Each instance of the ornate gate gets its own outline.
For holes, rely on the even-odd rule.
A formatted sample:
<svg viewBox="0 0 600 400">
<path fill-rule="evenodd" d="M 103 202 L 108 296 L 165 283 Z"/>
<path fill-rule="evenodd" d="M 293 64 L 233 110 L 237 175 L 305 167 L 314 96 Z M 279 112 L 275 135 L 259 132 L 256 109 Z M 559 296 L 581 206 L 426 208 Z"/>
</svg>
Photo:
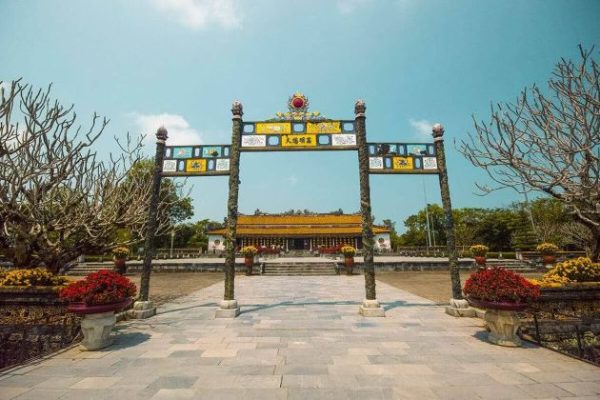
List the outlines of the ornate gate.
<svg viewBox="0 0 600 400">
<path fill-rule="evenodd" d="M 166 146 L 168 132 L 163 127 L 156 132 L 157 142 L 155 164 L 154 187 L 149 214 L 149 229 L 146 239 L 144 263 L 139 301 L 133 306 L 141 318 L 155 314 L 155 310 L 148 298 L 154 235 L 156 228 L 156 213 L 161 177 L 229 175 L 229 192 L 227 205 L 225 279 L 224 298 L 216 312 L 216 317 L 236 317 L 241 312 L 235 296 L 235 250 L 238 207 L 240 156 L 241 152 L 294 151 L 357 151 L 358 157 L 360 185 L 360 209 L 362 220 L 362 238 L 364 262 L 365 290 L 366 294 L 359 311 L 362 316 L 385 316 L 384 310 L 376 298 L 372 221 L 369 180 L 369 174 L 438 174 L 446 222 L 447 242 L 453 298 L 450 303 L 456 308 L 464 308 L 466 303 L 462 298 L 454 236 L 454 232 L 443 141 L 444 128 L 437 123 L 432 129 L 434 143 L 417 143 L 395 142 L 380 143 L 366 142 L 366 106 L 364 101 L 356 100 L 353 119 L 329 119 L 316 112 L 309 111 L 309 101 L 302 93 L 296 93 L 288 99 L 288 112 L 277 112 L 275 118 L 251 122 L 243 121 L 243 105 L 237 101 L 232 104 L 232 144 L 208 145 Z"/>
</svg>

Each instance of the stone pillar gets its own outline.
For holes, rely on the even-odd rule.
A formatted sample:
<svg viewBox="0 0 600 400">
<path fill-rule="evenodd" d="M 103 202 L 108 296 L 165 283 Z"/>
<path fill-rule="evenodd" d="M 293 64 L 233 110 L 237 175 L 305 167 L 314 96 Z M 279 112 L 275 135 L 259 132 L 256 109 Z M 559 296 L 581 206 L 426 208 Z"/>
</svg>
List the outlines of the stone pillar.
<svg viewBox="0 0 600 400">
<path fill-rule="evenodd" d="M 164 127 L 160 127 L 156 133 L 156 148 L 152 190 L 148 212 L 148 218 L 145 242 L 143 266 L 141 277 L 140 292 L 138 299 L 134 304 L 133 309 L 128 312 L 131 317 L 141 319 L 150 317 L 156 314 L 156 308 L 151 301 L 148 300 L 149 292 L 149 285 L 152 268 L 152 260 L 155 250 L 154 242 L 157 226 L 157 213 L 159 200 L 163 160 L 164 156 L 166 141 L 168 137 L 168 132 Z"/>
<path fill-rule="evenodd" d="M 381 317 L 385 316 L 384 310 L 381 306 L 376 298 L 376 289 L 374 265 L 374 245 L 370 196 L 369 173 L 369 160 L 367 143 L 366 138 L 366 106 L 364 100 L 357 100 L 355 104 L 355 121 L 358 151 L 359 172 L 360 184 L 360 206 L 362 221 L 362 240 L 363 246 L 362 251 L 364 259 L 363 267 L 364 271 L 366 297 L 359 309 L 359 313 L 366 317 Z"/>
<path fill-rule="evenodd" d="M 446 307 L 446 313 L 455 316 L 475 316 L 475 310 L 470 307 L 467 301 L 463 299 L 459 270 L 453 219 L 452 210 L 445 155 L 444 143 L 443 139 L 444 129 L 441 124 L 435 124 L 432 129 L 436 153 L 439 180 L 441 195 L 445 217 L 445 226 L 447 241 L 447 248 L 449 260 L 449 268 L 452 287 L 452 297 L 450 300 L 450 306 Z"/>
<path fill-rule="evenodd" d="M 238 316 L 240 312 L 240 308 L 234 296 L 235 264 L 235 248 L 237 243 L 236 236 L 238 213 L 239 176 L 240 160 L 240 151 L 241 143 L 243 107 L 239 101 L 235 101 L 232 106 L 232 140 L 230 158 L 229 191 L 227 212 L 228 210 L 225 239 L 225 250 L 226 256 L 224 268 L 225 278 L 224 298 L 216 312 L 216 318 L 234 318 Z"/>
</svg>

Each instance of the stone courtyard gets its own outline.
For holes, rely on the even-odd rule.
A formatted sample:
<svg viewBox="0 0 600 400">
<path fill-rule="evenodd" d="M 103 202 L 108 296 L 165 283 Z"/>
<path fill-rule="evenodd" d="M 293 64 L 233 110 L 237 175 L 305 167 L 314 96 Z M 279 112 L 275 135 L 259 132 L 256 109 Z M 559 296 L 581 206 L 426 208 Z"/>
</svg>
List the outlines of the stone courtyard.
<svg viewBox="0 0 600 400">
<path fill-rule="evenodd" d="M 118 324 L 115 344 L 104 351 L 82 352 L 76 347 L 0 374 L 0 399 L 154 399 L 362 399 L 600 399 L 600 371 L 597 367 L 528 343 L 522 348 L 503 348 L 486 343 L 482 319 L 454 318 L 445 314 L 442 307 L 420 297 L 378 282 L 378 297 L 386 309 L 387 318 L 364 318 L 358 315 L 358 308 L 364 297 L 364 277 L 358 276 L 276 277 L 236 277 L 236 295 L 243 312 L 237 319 L 214 319 L 215 310 L 223 292 L 222 282 L 160 307 L 158 315 L 150 319 L 126 321 Z"/>
</svg>

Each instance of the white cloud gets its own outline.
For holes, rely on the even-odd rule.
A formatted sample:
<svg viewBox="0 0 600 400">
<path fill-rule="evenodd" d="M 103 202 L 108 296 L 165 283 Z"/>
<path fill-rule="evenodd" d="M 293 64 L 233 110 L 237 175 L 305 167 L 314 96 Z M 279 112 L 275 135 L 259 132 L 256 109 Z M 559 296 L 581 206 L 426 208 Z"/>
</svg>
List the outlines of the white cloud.
<svg viewBox="0 0 600 400">
<path fill-rule="evenodd" d="M 288 177 L 284 180 L 291 186 L 295 186 L 297 184 L 298 180 L 298 178 L 294 175 L 292 175 Z"/>
<path fill-rule="evenodd" d="M 229 29 L 241 27 L 241 16 L 239 0 L 153 0 L 156 7 L 161 11 L 169 15 L 185 27 L 196 30 L 205 28 L 210 25 L 215 25 Z"/>
<path fill-rule="evenodd" d="M 146 135 L 145 140 L 146 143 L 153 143 L 155 140 L 155 133 L 159 127 L 164 126 L 168 132 L 168 145 L 189 145 L 202 143 L 202 137 L 200 133 L 191 127 L 185 118 L 179 115 L 165 113 L 152 115 L 133 113 L 134 122 L 140 130 L 142 134 Z"/>
<path fill-rule="evenodd" d="M 337 0 L 337 6 L 339 11 L 343 14 L 349 14 L 353 12 L 358 8 L 365 6 L 372 2 L 374 0 Z"/>
<path fill-rule="evenodd" d="M 431 136 L 433 123 L 427 120 L 421 119 L 423 120 L 418 120 L 410 119 L 409 122 L 412 128 L 413 128 L 413 132 L 420 136 Z"/>
</svg>

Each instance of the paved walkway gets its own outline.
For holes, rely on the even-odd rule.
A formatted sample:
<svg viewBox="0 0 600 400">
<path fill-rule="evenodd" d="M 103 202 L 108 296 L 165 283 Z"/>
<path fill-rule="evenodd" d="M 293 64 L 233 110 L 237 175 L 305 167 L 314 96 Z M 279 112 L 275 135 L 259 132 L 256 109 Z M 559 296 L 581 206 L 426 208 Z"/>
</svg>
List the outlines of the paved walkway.
<svg viewBox="0 0 600 400">
<path fill-rule="evenodd" d="M 364 293 L 364 280 L 361 276 L 291 277 L 237 277 L 236 294 L 243 313 L 235 320 L 214 320 L 216 303 L 222 294 L 222 282 L 162 307 L 157 316 L 147 320 L 120 323 L 117 343 L 103 352 L 84 352 L 73 349 L 0 376 L 0 399 L 154 399 L 263 399 L 461 399 L 600 398 L 600 369 L 545 349 L 530 345 L 517 349 L 494 346 L 482 340 L 482 320 L 468 318 L 458 319 L 445 315 L 442 308 L 409 293 L 378 283 L 378 295 L 387 310 L 387 317 L 366 319 L 356 314 Z"/>
</svg>

